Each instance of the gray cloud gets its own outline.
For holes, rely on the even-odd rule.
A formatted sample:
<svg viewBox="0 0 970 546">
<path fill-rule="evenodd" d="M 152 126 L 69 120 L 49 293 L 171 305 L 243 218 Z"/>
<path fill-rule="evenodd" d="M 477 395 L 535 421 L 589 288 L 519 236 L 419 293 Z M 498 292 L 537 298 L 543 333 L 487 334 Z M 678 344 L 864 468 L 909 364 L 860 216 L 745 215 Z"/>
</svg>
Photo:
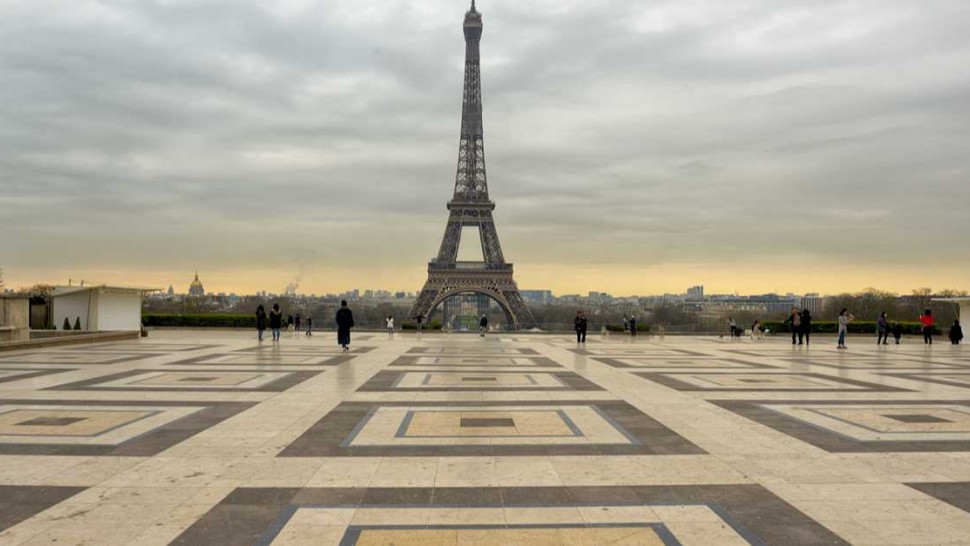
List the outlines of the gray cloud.
<svg viewBox="0 0 970 546">
<path fill-rule="evenodd" d="M 970 230 L 967 150 L 970 146 L 970 8 L 962 0 L 844 1 L 690 0 L 641 3 L 484 0 L 483 61 L 487 160 L 501 235 L 518 265 L 574 263 L 576 248 L 587 263 L 644 266 L 666 263 L 757 261 L 785 255 L 792 247 L 818 263 L 893 263 L 900 255 L 873 240 L 892 241 L 912 260 L 964 271 L 970 264 L 967 253 L 942 259 Z M 39 0 L 0 5 L 0 226 L 0 265 L 6 270 L 149 267 L 174 270 L 231 268 L 259 262 L 333 264 L 421 270 L 440 241 L 456 158 L 463 47 L 459 23 L 466 7 L 461 1 L 135 1 L 63 3 Z"/>
</svg>

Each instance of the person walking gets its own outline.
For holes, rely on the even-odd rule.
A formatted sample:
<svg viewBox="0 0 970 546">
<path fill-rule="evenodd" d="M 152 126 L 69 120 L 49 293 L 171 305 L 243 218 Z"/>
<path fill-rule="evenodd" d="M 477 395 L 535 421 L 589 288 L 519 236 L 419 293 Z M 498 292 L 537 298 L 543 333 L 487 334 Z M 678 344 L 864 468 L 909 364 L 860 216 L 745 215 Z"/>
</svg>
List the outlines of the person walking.
<svg viewBox="0 0 970 546">
<path fill-rule="evenodd" d="M 308 337 L 312 337 L 313 319 L 311 315 L 308 315 L 306 319 L 306 336 Z"/>
<path fill-rule="evenodd" d="M 338 327 L 338 344 L 342 347 L 345 352 L 349 350 L 351 329 L 354 325 L 353 315 L 346 300 L 342 300 L 340 309 L 336 313 L 335 319 Z"/>
<path fill-rule="evenodd" d="M 424 318 L 423 315 L 417 315 L 415 318 L 416 323 L 417 327 L 417 337 L 421 339 L 422 331 L 422 327 Z"/>
<path fill-rule="evenodd" d="M 928 345 L 932 345 L 932 338 L 935 322 L 931 309 L 926 309 L 924 313 L 919 316 L 919 321 L 922 326 L 922 331 L 924 339 L 924 344 Z"/>
<path fill-rule="evenodd" d="M 483 314 L 479 322 L 480 330 L 480 336 L 484 338 L 488 329 L 488 320 L 487 316 Z"/>
<path fill-rule="evenodd" d="M 792 340 L 792 345 L 796 345 L 796 340 L 799 336 L 801 332 L 801 315 L 796 307 L 793 306 L 789 315 L 784 322 L 786 324 L 791 324 Z"/>
<path fill-rule="evenodd" d="M 802 344 L 802 337 L 804 334 L 804 342 L 807 347 L 810 343 L 811 327 L 812 318 L 810 310 L 806 308 L 802 311 L 800 329 L 798 339 L 798 345 Z"/>
<path fill-rule="evenodd" d="M 579 309 L 574 320 L 574 327 L 577 339 L 577 343 L 585 343 L 588 326 L 588 321 L 583 311 Z"/>
<path fill-rule="evenodd" d="M 761 339 L 761 326 L 760 321 L 756 319 L 753 323 L 751 329 L 751 337 L 752 341 Z"/>
<path fill-rule="evenodd" d="M 888 344 L 889 330 L 890 328 L 886 312 L 882 312 L 877 322 L 877 345 L 884 345 Z"/>
<path fill-rule="evenodd" d="M 285 327 L 288 332 L 292 332 L 293 330 L 294 320 L 293 315 L 287 315 L 286 320 Z"/>
<path fill-rule="evenodd" d="M 730 336 L 733 341 L 736 337 L 740 337 L 737 333 L 737 324 L 733 317 L 729 317 Z"/>
<path fill-rule="evenodd" d="M 274 304 L 269 315 L 269 324 L 272 331 L 274 342 L 279 342 L 280 338 L 280 331 L 283 326 L 283 319 L 282 312 L 278 303 L 274 303 Z"/>
<path fill-rule="evenodd" d="M 847 332 L 848 324 L 856 319 L 854 316 L 850 314 L 846 308 L 843 308 L 838 315 L 838 349 L 847 349 L 845 343 Z"/>
<path fill-rule="evenodd" d="M 258 335 L 258 341 L 261 343 L 263 340 L 264 333 L 267 327 L 267 316 L 264 307 L 260 304 L 257 308 L 255 313 L 256 317 L 256 324 Z"/>
<path fill-rule="evenodd" d="M 624 332 L 628 332 L 629 330 L 629 319 L 628 317 L 625 313 L 622 318 Z"/>
<path fill-rule="evenodd" d="M 637 320 L 635 315 L 629 316 L 629 329 L 631 337 L 635 337 L 637 334 Z"/>
<path fill-rule="evenodd" d="M 302 319 L 300 314 L 295 315 L 294 324 L 294 328 L 295 332 L 297 332 L 301 331 Z"/>
<path fill-rule="evenodd" d="M 393 338 L 394 332 L 394 321 L 393 316 L 388 316 L 385 320 L 385 324 L 389 337 L 389 339 Z"/>
<path fill-rule="evenodd" d="M 962 328 L 960 324 L 959 320 L 954 320 L 954 322 L 950 329 L 949 333 L 949 337 L 951 344 L 955 345 L 959 345 L 963 338 Z"/>
<path fill-rule="evenodd" d="M 903 328 L 901 324 L 897 322 L 894 322 L 891 327 L 891 331 L 895 341 L 895 345 L 900 345 L 900 341 L 903 333 Z"/>
</svg>

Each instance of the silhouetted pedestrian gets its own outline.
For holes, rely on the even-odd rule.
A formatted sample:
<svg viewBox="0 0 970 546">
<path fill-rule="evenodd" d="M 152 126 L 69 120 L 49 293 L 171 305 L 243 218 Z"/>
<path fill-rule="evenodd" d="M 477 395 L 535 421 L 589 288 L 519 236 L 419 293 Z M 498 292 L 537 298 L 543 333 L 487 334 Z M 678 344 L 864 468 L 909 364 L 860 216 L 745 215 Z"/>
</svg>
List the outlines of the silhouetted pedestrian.
<svg viewBox="0 0 970 546">
<path fill-rule="evenodd" d="M 487 316 L 483 314 L 479 322 L 480 330 L 480 336 L 485 338 L 488 328 L 488 320 Z"/>
<path fill-rule="evenodd" d="M 801 335 L 801 315 L 796 307 L 792 306 L 790 314 L 786 319 L 785 324 L 791 324 L 792 340 L 792 344 L 796 345 L 796 339 Z M 800 340 L 797 341 L 800 345 Z"/>
<path fill-rule="evenodd" d="M 894 322 L 891 327 L 891 331 L 893 335 L 896 345 L 899 345 L 903 332 L 903 328 L 901 324 L 897 322 Z"/>
<path fill-rule="evenodd" d="M 636 316 L 629 316 L 629 329 L 631 337 L 635 337 L 637 334 L 637 321 Z"/>
<path fill-rule="evenodd" d="M 922 326 L 922 331 L 924 339 L 924 344 L 928 345 L 932 345 L 932 338 L 935 322 L 931 309 L 927 309 L 919 316 L 919 320 Z"/>
<path fill-rule="evenodd" d="M 963 338 L 962 328 L 958 320 L 954 320 L 954 322 L 949 332 L 949 338 L 953 345 L 959 345 Z"/>
<path fill-rule="evenodd" d="M 588 326 L 588 321 L 583 311 L 579 309 L 574 320 L 574 327 L 577 338 L 577 343 L 585 343 Z"/>
<path fill-rule="evenodd" d="M 890 331 L 890 328 L 886 312 L 882 312 L 877 322 L 877 345 L 883 345 L 888 344 L 888 339 Z"/>
<path fill-rule="evenodd" d="M 342 300 L 340 309 L 337 312 L 335 317 L 338 328 L 338 344 L 342 347 L 344 351 L 349 351 L 351 329 L 354 325 L 353 315 L 346 300 Z"/>
<path fill-rule="evenodd" d="M 269 321 L 273 336 L 273 341 L 277 343 L 280 339 L 280 331 L 283 326 L 283 319 L 282 312 L 278 303 L 275 302 L 269 315 Z"/>
<path fill-rule="evenodd" d="M 308 337 L 312 337 L 313 321 L 313 317 L 308 315 L 306 319 L 306 336 Z"/>
<path fill-rule="evenodd" d="M 262 343 L 264 333 L 267 328 L 267 316 L 263 305 L 259 305 L 256 310 L 256 324 L 258 335 L 258 341 Z"/>
<path fill-rule="evenodd" d="M 810 310 L 806 308 L 802 312 L 801 317 L 801 321 L 798 344 L 802 344 L 802 337 L 804 334 L 804 342 L 806 346 L 809 345 L 810 341 L 812 317 Z"/>
<path fill-rule="evenodd" d="M 295 315 L 294 323 L 295 331 L 301 331 L 301 329 L 302 319 L 300 314 Z"/>
<path fill-rule="evenodd" d="M 385 324 L 389 337 L 389 338 L 393 338 L 394 332 L 394 320 L 393 316 L 388 316 L 385 320 Z"/>
</svg>

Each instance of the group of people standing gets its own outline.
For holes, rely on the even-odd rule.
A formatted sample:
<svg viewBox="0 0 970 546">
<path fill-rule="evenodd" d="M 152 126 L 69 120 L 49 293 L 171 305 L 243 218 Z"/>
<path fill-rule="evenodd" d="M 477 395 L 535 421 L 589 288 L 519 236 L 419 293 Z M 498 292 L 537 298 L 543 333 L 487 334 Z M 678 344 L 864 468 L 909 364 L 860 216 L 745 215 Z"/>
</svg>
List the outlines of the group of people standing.
<svg viewBox="0 0 970 546">
<path fill-rule="evenodd" d="M 282 311 L 278 303 L 274 303 L 268 315 L 263 305 L 258 306 L 255 313 L 258 341 L 262 342 L 265 330 L 270 329 L 272 333 L 272 342 L 279 342 L 284 327 L 293 327 L 293 332 L 300 331 L 302 324 L 301 315 L 295 317 L 291 315 L 284 319 Z M 338 329 L 338 343 L 345 351 L 349 351 L 350 339 L 350 332 L 354 325 L 353 315 L 345 299 L 336 313 L 335 319 Z M 309 316 L 306 319 L 306 326 L 305 335 L 308 337 L 312 336 L 313 324 L 313 318 Z M 393 319 L 389 317 L 391 330 L 393 328 Z"/>
<path fill-rule="evenodd" d="M 811 324 L 811 315 L 807 309 L 800 312 L 793 307 L 790 315 L 784 323 L 792 325 L 792 343 L 802 344 L 803 334 L 807 345 L 809 339 Z M 903 333 L 902 323 L 889 321 L 886 312 L 882 312 L 876 322 L 877 338 L 877 345 L 888 345 L 889 336 L 892 335 L 897 345 L 899 344 Z M 846 340 L 849 324 L 857 319 L 844 307 L 838 314 L 838 332 L 837 349 L 847 349 Z M 926 309 L 918 318 L 925 345 L 932 345 L 935 328 L 935 320 L 931 309 Z M 962 329 L 959 320 L 954 320 L 948 334 L 951 344 L 958 345 L 963 339 Z"/>
</svg>

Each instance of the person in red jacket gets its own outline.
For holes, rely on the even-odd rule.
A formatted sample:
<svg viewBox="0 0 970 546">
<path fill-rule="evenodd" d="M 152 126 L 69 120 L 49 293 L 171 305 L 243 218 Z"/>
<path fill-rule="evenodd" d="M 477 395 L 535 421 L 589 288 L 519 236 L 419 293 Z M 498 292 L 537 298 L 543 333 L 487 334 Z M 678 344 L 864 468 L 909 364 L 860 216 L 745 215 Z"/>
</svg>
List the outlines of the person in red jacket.
<svg viewBox="0 0 970 546">
<path fill-rule="evenodd" d="M 935 322 L 930 309 L 926 309 L 924 313 L 919 316 L 919 320 L 922 325 L 922 330 L 924 338 L 924 344 L 932 345 L 932 338 Z"/>
</svg>

